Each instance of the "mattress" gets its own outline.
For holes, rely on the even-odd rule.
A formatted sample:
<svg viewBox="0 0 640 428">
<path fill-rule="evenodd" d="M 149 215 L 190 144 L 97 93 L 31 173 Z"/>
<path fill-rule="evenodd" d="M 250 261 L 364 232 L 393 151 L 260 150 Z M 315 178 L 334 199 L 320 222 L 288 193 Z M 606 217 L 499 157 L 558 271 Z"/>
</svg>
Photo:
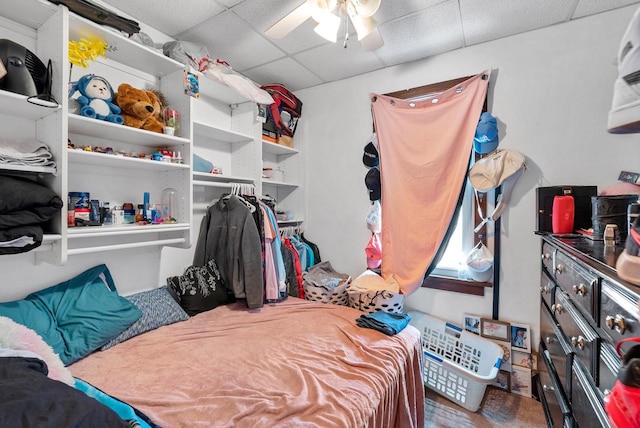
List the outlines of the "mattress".
<svg viewBox="0 0 640 428">
<path fill-rule="evenodd" d="M 290 298 L 283 302 L 252 311 L 240 304 L 225 305 L 192 317 L 188 320 L 159 328 L 123 342 L 105 351 L 96 352 L 70 366 L 73 375 L 142 411 L 161 427 L 396 427 L 401 428 L 424 427 L 424 391 L 421 374 L 422 354 L 419 331 L 410 325 L 396 335 L 388 336 L 378 331 L 356 326 L 355 320 L 363 313 L 356 309 Z"/>
</svg>

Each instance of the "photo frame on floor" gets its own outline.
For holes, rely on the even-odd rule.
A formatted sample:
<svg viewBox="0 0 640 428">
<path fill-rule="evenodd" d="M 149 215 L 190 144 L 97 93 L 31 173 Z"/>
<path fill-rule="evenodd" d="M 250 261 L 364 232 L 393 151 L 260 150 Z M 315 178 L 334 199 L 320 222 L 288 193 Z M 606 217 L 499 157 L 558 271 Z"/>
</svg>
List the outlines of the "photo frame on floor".
<svg viewBox="0 0 640 428">
<path fill-rule="evenodd" d="M 512 349 L 511 353 L 512 357 L 511 361 L 512 365 L 515 365 L 528 368 L 533 370 L 537 370 L 538 360 L 538 354 L 534 352 L 528 353 L 520 351 L 516 349 Z"/>
<path fill-rule="evenodd" d="M 510 372 L 512 364 L 511 365 L 512 356 L 511 358 L 512 350 L 511 345 L 508 340 L 504 340 L 488 339 L 495 343 L 502 348 L 503 352 L 502 362 L 500 368 L 502 370 Z"/>
<path fill-rule="evenodd" d="M 513 323 L 513 321 L 510 325 L 510 337 L 511 345 L 513 349 L 521 352 L 530 353 L 531 351 L 531 333 L 530 326 L 525 324 Z"/>
<path fill-rule="evenodd" d="M 463 316 L 463 326 L 464 330 L 475 334 L 480 335 L 480 327 L 481 317 L 476 315 L 468 314 L 464 313 Z"/>
<path fill-rule="evenodd" d="M 499 370 L 498 374 L 495 381 L 491 385 L 504 390 L 509 391 L 510 391 L 511 387 L 511 373 L 507 371 L 503 370 Z"/>
<path fill-rule="evenodd" d="M 503 340 L 510 341 L 510 323 L 491 319 L 481 318 L 480 328 L 480 332 L 481 336 L 492 339 Z"/>
<path fill-rule="evenodd" d="M 531 369 L 524 367 L 513 365 L 511 373 L 511 391 L 512 393 L 530 398 L 532 393 L 532 384 Z"/>
</svg>

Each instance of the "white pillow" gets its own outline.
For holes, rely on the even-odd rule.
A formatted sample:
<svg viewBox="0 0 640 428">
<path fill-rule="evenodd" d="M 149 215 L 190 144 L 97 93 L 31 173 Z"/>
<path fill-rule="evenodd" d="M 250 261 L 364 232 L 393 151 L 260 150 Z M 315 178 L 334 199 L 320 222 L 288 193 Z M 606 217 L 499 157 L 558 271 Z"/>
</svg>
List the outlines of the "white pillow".
<svg viewBox="0 0 640 428">
<path fill-rule="evenodd" d="M 2 354 L 6 356 L 12 355 L 17 356 L 30 357 L 34 354 L 40 359 L 45 362 L 48 368 L 48 377 L 54 380 L 57 380 L 73 387 L 74 385 L 74 379 L 70 371 L 65 367 L 60 358 L 46 342 L 33 330 L 21 324 L 17 323 L 8 317 L 0 316 L 0 348 L 4 348 Z"/>
</svg>

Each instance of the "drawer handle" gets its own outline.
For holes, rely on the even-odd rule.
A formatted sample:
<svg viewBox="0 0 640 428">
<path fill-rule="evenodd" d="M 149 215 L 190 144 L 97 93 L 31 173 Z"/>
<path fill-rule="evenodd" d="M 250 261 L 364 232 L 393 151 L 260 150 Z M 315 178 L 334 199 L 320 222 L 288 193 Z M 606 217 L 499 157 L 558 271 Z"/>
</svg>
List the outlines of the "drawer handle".
<svg viewBox="0 0 640 428">
<path fill-rule="evenodd" d="M 626 321 L 624 317 L 620 314 L 616 314 L 615 316 L 608 315 L 605 320 L 607 325 L 610 329 L 614 329 L 619 333 L 623 335 L 626 329 Z"/>
<path fill-rule="evenodd" d="M 549 294 L 550 290 L 550 288 L 548 284 L 547 285 L 541 286 L 540 289 L 541 294 Z"/>
<path fill-rule="evenodd" d="M 542 255 L 542 259 L 543 261 L 548 260 L 552 257 L 551 256 L 549 253 L 543 253 Z"/>
<path fill-rule="evenodd" d="M 587 288 L 586 285 L 581 283 L 582 284 L 577 285 L 573 285 L 573 290 L 576 295 L 586 296 L 587 292 Z"/>
<path fill-rule="evenodd" d="M 555 392 L 555 391 L 554 387 L 545 385 L 543 385 L 543 389 L 544 391 Z"/>
<path fill-rule="evenodd" d="M 571 338 L 571 343 L 572 341 L 573 346 L 579 348 L 580 350 L 584 350 L 585 346 L 585 338 L 580 335 L 576 338 L 575 336 Z"/>
<path fill-rule="evenodd" d="M 564 269 L 563 265 L 559 264 L 555 267 L 555 271 L 558 273 L 562 273 Z"/>
<path fill-rule="evenodd" d="M 552 337 L 548 336 L 547 338 L 546 336 L 545 342 L 549 345 L 553 344 L 555 341 L 556 340 Z"/>
<path fill-rule="evenodd" d="M 551 308 L 552 312 L 555 314 L 559 314 L 563 312 L 564 311 L 564 307 L 560 304 L 553 304 Z"/>
</svg>

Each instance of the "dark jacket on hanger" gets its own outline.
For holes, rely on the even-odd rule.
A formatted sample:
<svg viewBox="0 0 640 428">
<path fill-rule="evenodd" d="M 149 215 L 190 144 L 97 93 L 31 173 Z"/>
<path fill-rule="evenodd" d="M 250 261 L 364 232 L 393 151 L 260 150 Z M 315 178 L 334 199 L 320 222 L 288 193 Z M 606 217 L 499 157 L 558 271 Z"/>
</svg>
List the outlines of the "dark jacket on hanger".
<svg viewBox="0 0 640 428">
<path fill-rule="evenodd" d="M 248 308 L 258 308 L 263 306 L 264 293 L 262 265 L 261 244 L 259 234 L 251 212 L 235 195 L 231 195 L 227 198 L 222 198 L 209 208 L 206 215 L 202 221 L 195 251 L 193 265 L 202 266 L 211 259 L 215 260 L 226 284 L 233 292 L 236 298 L 246 298 Z"/>
</svg>

